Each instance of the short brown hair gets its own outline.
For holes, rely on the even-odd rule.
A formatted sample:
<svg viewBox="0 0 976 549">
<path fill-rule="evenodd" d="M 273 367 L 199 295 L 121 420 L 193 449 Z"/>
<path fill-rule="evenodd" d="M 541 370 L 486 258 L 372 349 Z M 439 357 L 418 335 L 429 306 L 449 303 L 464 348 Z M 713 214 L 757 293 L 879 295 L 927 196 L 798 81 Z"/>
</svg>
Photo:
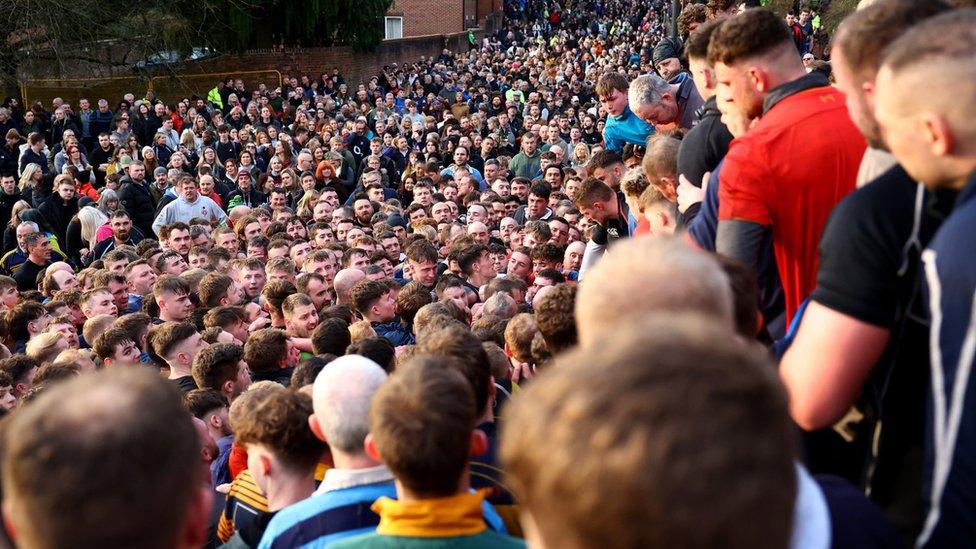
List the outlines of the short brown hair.
<svg viewBox="0 0 976 549">
<path fill-rule="evenodd" d="M 239 362 L 242 358 L 243 352 L 240 346 L 228 343 L 215 343 L 204 348 L 195 356 L 192 366 L 192 377 L 199 388 L 208 388 L 220 391 L 225 381 L 233 381 L 237 379 Z"/>
<path fill-rule="evenodd" d="M 765 54 L 785 44 L 792 46 L 791 34 L 782 18 L 770 10 L 762 8 L 748 10 L 727 19 L 713 33 L 708 45 L 708 62 L 713 64 L 719 62 L 729 66 L 742 59 L 751 58 Z"/>
<path fill-rule="evenodd" d="M 610 96 L 613 90 L 616 90 L 626 94 L 628 90 L 629 84 L 627 78 L 621 73 L 613 71 L 603 74 L 599 79 L 595 88 L 598 98 L 604 98 Z"/>
<path fill-rule="evenodd" d="M 286 280 L 277 279 L 267 282 L 260 294 L 264 297 L 267 304 L 275 314 L 279 315 L 283 314 L 282 309 L 282 304 L 287 297 L 297 292 L 295 285 Z"/>
<path fill-rule="evenodd" d="M 430 291 L 417 281 L 411 281 L 402 288 L 397 295 L 396 304 L 397 313 L 400 317 L 401 321 L 408 325 L 412 325 L 417 312 L 424 306 L 434 301 L 433 300 Z"/>
<path fill-rule="evenodd" d="M 677 159 L 681 141 L 673 137 L 655 134 L 647 140 L 647 151 L 642 161 L 641 167 L 648 182 L 653 185 L 657 185 L 662 177 L 677 179 Z"/>
<path fill-rule="evenodd" d="M 456 359 L 452 364 L 458 368 L 468 382 L 473 391 L 475 398 L 476 413 L 480 417 L 487 405 L 491 380 L 491 364 L 480 342 L 470 331 L 467 327 L 459 323 L 454 323 L 439 330 L 426 332 L 418 342 L 418 353 L 446 357 Z"/>
<path fill-rule="evenodd" d="M 162 324 L 153 329 L 153 347 L 156 354 L 165 359 L 169 357 L 175 347 L 193 335 L 197 333 L 196 327 L 191 322 L 175 322 L 171 321 Z"/>
<path fill-rule="evenodd" d="M 444 357 L 416 356 L 396 370 L 374 395 L 370 415 L 370 431 L 382 460 L 406 488 L 424 497 L 443 497 L 456 493 L 458 482 L 468 463 L 471 435 L 477 416 L 473 404 L 474 398 L 470 386 L 451 364 L 455 360 Z"/>
<path fill-rule="evenodd" d="M 511 319 L 506 326 L 505 333 L 505 345 L 511 356 L 520 362 L 532 363 L 531 347 L 532 341 L 538 330 L 537 324 L 534 315 L 527 313 L 520 313 Z"/>
<path fill-rule="evenodd" d="M 282 329 L 266 328 L 251 333 L 244 347 L 244 360 L 249 366 L 252 372 L 261 373 L 268 373 L 276 371 L 281 361 L 287 354 L 288 336 Z"/>
<path fill-rule="evenodd" d="M 413 263 L 421 263 L 436 262 L 438 259 L 437 250 L 426 240 L 418 240 L 406 248 L 405 252 L 407 260 Z"/>
<path fill-rule="evenodd" d="M 326 446 L 314 435 L 309 426 L 308 419 L 313 413 L 312 399 L 307 395 L 297 391 L 280 390 L 270 392 L 252 401 L 236 421 L 234 427 L 235 440 L 239 443 L 248 444 L 259 444 L 267 448 L 288 469 L 294 472 L 312 473 L 322 455 Z"/>
<path fill-rule="evenodd" d="M 10 520 L 17 532 L 19 545 L 35 547 L 75 546 L 84 547 L 120 547 L 137 545 L 158 548 L 176 546 L 195 492 L 200 489 L 200 470 L 191 464 L 199 463 L 200 441 L 173 385 L 143 369 L 93 372 L 50 388 L 12 417 L 4 432 L 3 493 L 12 503 Z M 125 482 L 118 482 L 118 471 L 125 471 Z"/>
<path fill-rule="evenodd" d="M 354 308 L 362 315 L 366 315 L 372 305 L 379 299 L 390 291 L 388 286 L 381 281 L 363 279 L 354 286 L 350 291 L 350 300 Z"/>
<path fill-rule="evenodd" d="M 118 346 L 124 344 L 128 341 L 131 341 L 135 344 L 130 335 L 126 330 L 118 327 L 113 327 L 99 335 L 92 344 L 92 349 L 100 359 L 113 358 Z"/>
<path fill-rule="evenodd" d="M 190 294 L 190 287 L 182 278 L 172 275 L 162 275 L 154 282 L 152 290 L 154 297 L 159 298 L 163 293 L 180 294 Z"/>
<path fill-rule="evenodd" d="M 588 207 L 599 201 L 606 201 L 612 199 L 614 195 L 613 190 L 602 181 L 593 177 L 588 177 L 582 181 L 574 193 L 573 198 L 574 205 L 579 208 Z"/>
<path fill-rule="evenodd" d="M 555 285 L 549 293 L 543 296 L 538 305 L 535 314 L 539 332 L 541 333 L 551 354 L 555 355 L 571 347 L 577 343 L 577 333 L 574 312 L 576 293 L 576 287 L 568 284 L 564 283 Z"/>
<path fill-rule="evenodd" d="M 707 59 L 708 48 L 710 40 L 714 31 L 721 25 L 724 19 L 713 19 L 700 24 L 694 31 L 690 33 L 686 39 L 684 53 L 687 58 L 702 59 Z"/>
<path fill-rule="evenodd" d="M 919 22 L 949 10 L 950 6 L 940 0 L 885 0 L 855 11 L 845 18 L 835 33 L 834 44 L 842 53 L 844 62 L 851 73 L 862 79 L 872 79 L 880 67 L 884 49 L 907 30 Z"/>
<path fill-rule="evenodd" d="M 212 272 L 205 275 L 201 280 L 197 288 L 199 300 L 203 307 L 215 307 L 220 305 L 220 300 L 226 296 L 228 290 L 234 282 L 231 277 L 225 274 Z"/>
<path fill-rule="evenodd" d="M 331 354 L 338 356 L 342 356 L 348 346 L 351 342 L 351 335 L 349 331 L 349 324 L 346 320 L 339 318 L 322 318 L 314 330 L 311 338 L 313 349 L 316 355 Z"/>
<path fill-rule="evenodd" d="M 244 308 L 237 306 L 218 306 L 208 311 L 204 317 L 204 326 L 208 328 L 213 327 L 218 327 L 222 329 L 226 329 L 238 322 L 247 322 L 249 318 Z"/>
<path fill-rule="evenodd" d="M 601 340 L 599 346 L 556 357 L 556 364 L 539 375 L 509 407 L 503 427 L 501 458 L 522 504 L 533 518 L 546 544 L 555 547 L 677 547 L 784 548 L 789 545 L 796 488 L 794 429 L 789 419 L 786 394 L 763 350 L 741 344 L 730 331 L 703 317 L 667 315 L 647 318 Z M 572 459 L 553 459 L 553 447 Z M 591 368 L 599 362 L 602 374 L 593 377 Z M 568 505 L 552 506 L 552 501 L 569 501 Z M 761 525 L 753 518 L 765 517 Z M 574 497 L 586 491 L 587 498 Z"/>
</svg>

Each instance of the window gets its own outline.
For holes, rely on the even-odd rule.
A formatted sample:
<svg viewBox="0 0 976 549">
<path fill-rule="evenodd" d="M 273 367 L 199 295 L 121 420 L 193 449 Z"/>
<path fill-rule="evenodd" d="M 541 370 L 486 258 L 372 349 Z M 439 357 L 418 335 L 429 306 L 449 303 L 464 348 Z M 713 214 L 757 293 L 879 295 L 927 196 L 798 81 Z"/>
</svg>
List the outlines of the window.
<svg viewBox="0 0 976 549">
<path fill-rule="evenodd" d="M 385 34 L 384 39 L 389 40 L 403 38 L 403 17 L 385 17 Z"/>
</svg>

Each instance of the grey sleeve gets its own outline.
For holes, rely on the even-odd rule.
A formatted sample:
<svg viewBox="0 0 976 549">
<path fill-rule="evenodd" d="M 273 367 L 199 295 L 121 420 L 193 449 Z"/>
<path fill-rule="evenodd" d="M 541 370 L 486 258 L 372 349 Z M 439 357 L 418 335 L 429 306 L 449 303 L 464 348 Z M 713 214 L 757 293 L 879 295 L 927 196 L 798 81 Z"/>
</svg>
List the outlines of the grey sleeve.
<svg viewBox="0 0 976 549">
<path fill-rule="evenodd" d="M 578 274 L 578 280 L 582 281 L 586 271 L 594 265 L 605 254 L 605 246 L 596 243 L 591 239 L 586 244 L 581 262 L 580 270 Z"/>
<path fill-rule="evenodd" d="M 760 248 L 763 239 L 768 229 L 759 223 L 740 220 L 719 221 L 717 230 L 716 245 L 716 251 L 725 256 L 739 261 L 752 268 L 756 268 Z"/>
</svg>

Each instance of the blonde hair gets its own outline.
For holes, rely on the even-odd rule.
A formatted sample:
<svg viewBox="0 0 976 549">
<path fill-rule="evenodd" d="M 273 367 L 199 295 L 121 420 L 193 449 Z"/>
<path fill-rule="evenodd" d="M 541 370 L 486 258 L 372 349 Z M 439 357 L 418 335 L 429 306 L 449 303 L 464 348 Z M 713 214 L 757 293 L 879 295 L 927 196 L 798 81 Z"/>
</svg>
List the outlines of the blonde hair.
<svg viewBox="0 0 976 549">
<path fill-rule="evenodd" d="M 79 210 L 77 215 L 81 225 L 81 237 L 84 242 L 93 247 L 96 243 L 96 234 L 99 228 L 108 221 L 108 216 L 97 208 L 90 206 L 85 206 Z"/>
<path fill-rule="evenodd" d="M 22 212 L 31 209 L 31 205 L 27 201 L 23 200 L 18 200 L 14 205 L 11 212 L 11 216 L 8 225 L 15 227 L 21 222 L 19 215 Z"/>
<path fill-rule="evenodd" d="M 41 171 L 41 167 L 35 163 L 28 163 L 25 167 L 19 180 L 18 186 L 21 191 L 34 186 L 33 176 L 36 172 Z"/>
<path fill-rule="evenodd" d="M 376 337 L 377 335 L 375 331 L 372 327 L 370 321 L 363 320 L 352 324 L 349 326 L 349 330 L 351 337 L 351 343 L 370 337 Z"/>
<path fill-rule="evenodd" d="M 313 218 L 313 209 L 319 198 L 319 194 L 313 190 L 305 193 L 298 203 L 296 209 L 296 215 L 301 218 Z"/>
<path fill-rule="evenodd" d="M 53 361 L 61 351 L 57 346 L 64 336 L 64 335 L 58 332 L 47 332 L 36 335 L 31 338 L 26 347 L 26 355 L 41 364 Z"/>
</svg>

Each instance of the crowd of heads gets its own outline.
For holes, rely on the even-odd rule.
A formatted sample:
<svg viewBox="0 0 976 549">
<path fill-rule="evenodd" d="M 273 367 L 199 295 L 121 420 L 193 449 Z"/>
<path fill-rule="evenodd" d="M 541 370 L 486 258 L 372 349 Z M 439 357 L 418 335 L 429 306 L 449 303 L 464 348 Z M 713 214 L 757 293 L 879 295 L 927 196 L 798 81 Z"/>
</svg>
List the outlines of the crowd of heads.
<svg viewBox="0 0 976 549">
<path fill-rule="evenodd" d="M 4 536 L 17 546 L 288 546 L 336 541 L 369 544 L 356 536 L 474 537 L 487 546 L 518 546 L 514 536 L 548 547 L 786 547 L 895 546 L 902 541 L 951 545 L 970 506 L 958 498 L 966 479 L 943 462 L 969 443 L 965 399 L 972 340 L 950 352 L 953 398 L 936 406 L 934 488 L 923 482 L 922 450 L 926 377 L 903 373 L 911 357 L 932 356 L 935 383 L 944 383 L 942 344 L 973 329 L 956 321 L 970 310 L 924 311 L 922 295 L 938 303 L 970 263 L 923 250 L 963 215 L 951 210 L 976 165 L 976 130 L 971 132 L 976 14 L 935 0 L 876 0 L 850 15 L 832 36 L 823 31 L 818 10 L 800 2 L 785 17 L 751 2 L 685 2 L 670 37 L 670 1 L 506 0 L 502 30 L 472 41 L 470 50 L 392 64 L 362 82 L 346 81 L 337 67 L 315 74 L 282 74 L 280 82 L 220 81 L 206 96 L 156 97 L 153 92 L 21 106 L 11 98 L 0 109 L 0 224 L 4 229 L 0 274 L 0 397 Z M 886 421 L 894 400 L 921 415 L 894 437 L 905 446 L 863 443 Z M 891 169 L 910 182 L 905 211 L 876 213 L 899 202 L 876 191 Z M 859 295 L 843 290 L 845 266 Z"/>
</svg>

